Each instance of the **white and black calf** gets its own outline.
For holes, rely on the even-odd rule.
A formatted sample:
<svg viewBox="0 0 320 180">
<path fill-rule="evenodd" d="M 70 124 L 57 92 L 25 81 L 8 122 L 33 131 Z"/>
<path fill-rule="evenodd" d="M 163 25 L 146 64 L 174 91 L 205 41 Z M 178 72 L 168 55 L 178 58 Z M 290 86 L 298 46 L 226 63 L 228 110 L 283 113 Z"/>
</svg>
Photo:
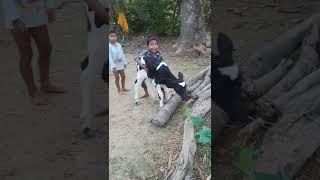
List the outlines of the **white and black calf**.
<svg viewBox="0 0 320 180">
<path fill-rule="evenodd" d="M 217 104 L 220 107 L 227 113 L 231 121 L 246 121 L 248 118 L 248 104 L 246 99 L 242 95 L 241 88 L 242 80 L 239 71 L 238 65 L 234 63 L 232 55 L 233 53 L 233 43 L 231 39 L 223 33 L 219 33 L 218 36 L 217 44 L 219 55 L 213 57 L 212 72 L 212 79 L 214 84 L 213 89 L 212 95 L 213 99 Z"/>
<path fill-rule="evenodd" d="M 169 92 L 168 88 L 172 88 L 184 101 L 187 99 L 186 83 L 184 82 L 183 75 L 180 71 L 177 78 L 173 75 L 165 62 L 160 61 L 153 57 L 141 57 L 140 62 L 143 64 L 145 64 L 148 70 L 148 74 L 144 69 L 137 65 L 137 78 L 135 82 L 135 102 L 137 105 L 139 100 L 138 93 L 139 89 L 144 81 L 147 86 L 153 85 L 156 89 L 156 91 L 160 100 L 160 108 L 164 106 L 164 101 L 168 102 L 169 98 Z M 155 98 L 154 92 L 151 93 L 152 97 Z"/>
</svg>

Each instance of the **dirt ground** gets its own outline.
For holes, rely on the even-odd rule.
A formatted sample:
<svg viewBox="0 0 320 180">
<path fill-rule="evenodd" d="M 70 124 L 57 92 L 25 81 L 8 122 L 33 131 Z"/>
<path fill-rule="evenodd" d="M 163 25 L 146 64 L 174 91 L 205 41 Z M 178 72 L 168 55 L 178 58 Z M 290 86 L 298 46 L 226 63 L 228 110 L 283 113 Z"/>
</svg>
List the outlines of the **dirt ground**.
<svg viewBox="0 0 320 180">
<path fill-rule="evenodd" d="M 294 13 L 282 13 L 276 10 L 279 7 L 272 7 L 265 4 L 270 4 L 271 1 L 245 0 L 225 0 L 215 2 L 215 12 L 214 35 L 221 31 L 227 33 L 234 41 L 236 51 L 235 52 L 235 60 L 242 66 L 246 66 L 246 58 L 272 40 L 314 13 L 319 12 L 320 6 L 320 1 L 305 0 L 301 1 L 296 0 L 292 0 L 290 5 L 289 0 L 282 0 L 280 7 L 286 10 L 294 10 Z M 239 147 L 233 147 L 234 142 L 237 141 L 237 131 L 239 130 L 239 126 L 233 126 L 231 127 L 227 127 L 219 139 L 215 147 L 213 164 L 215 177 L 216 180 L 237 179 L 241 178 L 239 171 L 231 164 L 236 158 L 236 153 L 239 149 Z M 319 176 L 309 176 L 309 174 L 318 174 L 315 172 L 319 171 L 317 162 L 310 163 L 310 162 L 305 165 L 304 171 L 299 174 L 305 174 L 306 179 L 319 179 Z M 242 11 L 242 15 L 232 10 L 232 8 Z"/>
<path fill-rule="evenodd" d="M 172 119 L 168 123 L 165 128 L 160 128 L 153 125 L 149 122 L 150 118 L 159 110 L 159 101 L 154 102 L 151 97 L 149 98 L 141 99 L 139 105 L 134 105 L 134 83 L 136 75 L 136 67 L 133 58 L 139 51 L 143 50 L 143 40 L 138 38 L 134 38 L 124 46 L 126 58 L 130 63 L 126 71 L 127 83 L 127 87 L 132 91 L 124 93 L 126 95 L 118 95 L 114 82 L 114 77 L 111 73 L 109 77 L 110 82 L 109 103 L 110 108 L 109 133 L 110 145 L 109 149 L 110 157 L 109 161 L 110 169 L 110 179 L 163 179 L 168 171 L 174 166 L 174 161 L 177 157 L 180 149 L 183 127 L 183 119 L 181 116 L 181 108 L 174 114 Z M 183 72 L 185 79 L 189 79 L 194 74 L 208 65 L 211 59 L 194 59 L 182 56 L 176 56 L 170 48 L 176 40 L 161 39 L 160 42 L 161 49 L 165 60 L 173 73 L 177 76 L 178 71 Z M 171 167 L 167 166 L 171 155 Z M 140 88 L 140 96 L 143 96 L 143 90 Z"/>
</svg>

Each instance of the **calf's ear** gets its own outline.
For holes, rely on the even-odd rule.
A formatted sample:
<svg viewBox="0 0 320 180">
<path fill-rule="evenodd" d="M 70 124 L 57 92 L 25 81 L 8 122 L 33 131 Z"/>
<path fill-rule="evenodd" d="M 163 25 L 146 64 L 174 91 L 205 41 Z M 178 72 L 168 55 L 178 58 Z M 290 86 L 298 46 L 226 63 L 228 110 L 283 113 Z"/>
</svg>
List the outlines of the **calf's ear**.
<svg viewBox="0 0 320 180">
<path fill-rule="evenodd" d="M 181 81 L 185 81 L 183 79 L 183 74 L 180 72 L 178 72 L 178 77 Z"/>
</svg>

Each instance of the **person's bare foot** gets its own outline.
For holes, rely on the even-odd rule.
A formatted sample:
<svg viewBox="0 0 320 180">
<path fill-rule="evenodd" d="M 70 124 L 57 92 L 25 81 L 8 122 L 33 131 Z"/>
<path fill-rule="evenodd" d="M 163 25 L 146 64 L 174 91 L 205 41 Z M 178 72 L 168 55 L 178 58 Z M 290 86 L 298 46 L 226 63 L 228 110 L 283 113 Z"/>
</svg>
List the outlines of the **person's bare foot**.
<svg viewBox="0 0 320 180">
<path fill-rule="evenodd" d="M 119 95 L 124 95 L 123 91 L 119 91 L 119 93 L 118 91 Z"/>
<path fill-rule="evenodd" d="M 42 93 L 40 91 L 36 91 L 33 95 L 34 96 L 30 96 L 31 103 L 36 106 L 48 105 L 48 100 L 46 96 Z"/>
<path fill-rule="evenodd" d="M 52 84 L 49 84 L 41 87 L 41 91 L 45 93 L 51 93 L 58 94 L 67 92 L 63 89 L 63 88 Z"/>
<path fill-rule="evenodd" d="M 149 94 L 145 94 L 141 97 L 139 98 L 144 98 L 149 97 Z"/>
<path fill-rule="evenodd" d="M 130 91 L 130 90 L 125 88 L 121 91 Z"/>
</svg>

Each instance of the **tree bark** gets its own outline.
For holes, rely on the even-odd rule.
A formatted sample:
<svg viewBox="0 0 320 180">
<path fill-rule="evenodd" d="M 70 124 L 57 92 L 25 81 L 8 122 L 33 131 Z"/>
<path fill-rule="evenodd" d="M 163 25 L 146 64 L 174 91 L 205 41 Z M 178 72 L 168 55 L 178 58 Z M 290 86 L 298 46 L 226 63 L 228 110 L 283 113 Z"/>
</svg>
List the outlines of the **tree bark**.
<svg viewBox="0 0 320 180">
<path fill-rule="evenodd" d="M 178 158 L 176 162 L 176 168 L 172 175 L 168 178 L 171 180 L 191 180 L 192 176 L 193 166 L 193 158 L 196 151 L 196 144 L 194 134 L 194 127 L 190 118 L 189 118 L 185 120 L 183 140 L 182 149 Z"/>
<path fill-rule="evenodd" d="M 181 16 L 180 14 L 181 22 L 181 31 L 180 38 L 177 44 L 177 48 L 176 53 L 180 53 L 185 49 L 190 49 L 192 43 L 196 41 L 203 43 L 201 44 L 206 44 L 206 36 L 204 24 L 203 9 L 203 4 L 202 0 L 182 0 L 181 3 Z"/>
<path fill-rule="evenodd" d="M 190 87 L 196 83 L 205 76 L 205 74 L 209 71 L 211 71 L 211 66 L 208 66 L 208 67 L 201 71 L 191 78 L 188 82 L 188 86 L 190 86 Z"/>
<path fill-rule="evenodd" d="M 319 137 L 320 127 L 319 123 L 320 115 L 320 104 L 319 99 L 317 102 L 310 106 L 306 112 L 302 113 L 288 113 L 275 125 L 270 129 L 266 133 L 261 147 L 262 153 L 256 164 L 256 169 L 258 172 L 262 172 L 270 174 L 275 174 L 280 170 L 286 170 L 291 178 L 295 175 L 305 162 L 320 145 L 320 135 Z"/>
<path fill-rule="evenodd" d="M 300 57 L 296 64 L 282 80 L 265 95 L 270 99 L 274 99 L 278 97 L 285 92 L 286 92 L 290 89 L 300 80 L 305 76 L 307 75 L 319 67 L 319 57 L 316 50 L 317 45 L 319 41 L 319 30 L 317 25 L 314 25 L 310 31 L 306 35 L 303 42 Z"/>
<path fill-rule="evenodd" d="M 169 100 L 160 110 L 150 121 L 153 124 L 159 127 L 163 127 L 170 118 L 171 116 L 174 112 L 180 103 L 181 102 L 181 98 L 178 95 L 174 94 Z"/>
<path fill-rule="evenodd" d="M 269 44 L 268 44 L 263 48 L 255 53 L 250 57 L 249 57 L 248 61 L 249 66 L 244 69 L 245 74 L 244 75 L 246 79 L 256 79 L 269 72 L 277 65 L 280 60 L 286 57 L 298 47 L 302 41 L 304 37 L 305 33 L 311 26 L 314 23 L 318 25 L 320 24 L 320 14 L 316 14 L 287 32 L 281 36 L 277 38 Z"/>
<path fill-rule="evenodd" d="M 250 99 L 254 99 L 258 98 L 262 96 L 271 89 L 274 85 L 278 83 L 284 75 L 288 72 L 294 62 L 290 59 L 283 59 L 277 67 L 272 71 L 271 72 L 266 74 L 260 78 L 256 80 L 250 81 L 244 83 L 244 89 L 250 98 Z"/>
<path fill-rule="evenodd" d="M 290 101 L 299 95 L 303 94 L 305 92 L 309 89 L 320 83 L 320 69 L 317 70 L 307 76 L 296 84 L 291 90 L 274 101 L 275 105 L 278 107 L 283 107 Z"/>
<path fill-rule="evenodd" d="M 170 118 L 172 114 L 173 114 L 180 103 L 181 102 L 181 98 L 177 95 L 175 93 L 175 95 L 171 97 L 167 103 L 163 106 L 155 116 L 150 119 L 150 122 L 155 125 L 161 127 L 163 127 Z M 187 83 L 188 86 L 196 84 L 198 80 L 199 81 L 202 80 L 202 79 L 205 75 L 209 71 L 211 66 L 210 66 L 205 69 L 201 71 L 191 78 Z M 210 91 L 212 90 L 210 89 L 209 89 Z"/>
</svg>

